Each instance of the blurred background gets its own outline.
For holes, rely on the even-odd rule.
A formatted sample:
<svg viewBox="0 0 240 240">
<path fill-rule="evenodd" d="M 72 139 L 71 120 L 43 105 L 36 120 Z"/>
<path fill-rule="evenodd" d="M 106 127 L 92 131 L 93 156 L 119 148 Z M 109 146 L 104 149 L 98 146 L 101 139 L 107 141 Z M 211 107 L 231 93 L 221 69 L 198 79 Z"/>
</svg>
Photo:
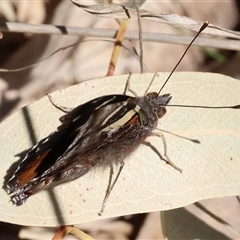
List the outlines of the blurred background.
<svg viewBox="0 0 240 240">
<path fill-rule="evenodd" d="M 82 41 L 77 45 L 57 53 L 50 58 L 38 64 L 34 67 L 22 71 L 12 72 L 0 72 L 0 121 L 14 111 L 40 98 L 48 93 L 83 81 L 106 76 L 114 44 L 94 38 L 61 35 L 32 34 L 8 32 L 3 32 L 0 41 L 0 69 L 15 69 L 25 67 L 35 63 L 59 49 L 75 42 Z M 119 24 L 115 19 L 97 17 L 86 12 L 67 1 L 47 1 L 0 1 L 0 21 L 38 24 L 50 24 L 66 26 L 88 27 L 118 30 Z M 240 32 L 240 6 L 239 1 L 230 0 L 226 1 L 147 1 L 142 6 L 142 8 L 157 13 L 177 14 L 181 16 L 186 16 L 203 22 L 207 20 L 214 25 Z M 96 223 L 90 223 L 79 226 L 84 229 L 98 239 L 162 239 L 160 213 L 152 213 L 123 217 L 112 220 L 106 220 Z M 239 66 L 240 58 L 239 52 L 221 49 L 192 47 L 179 66 L 178 71 L 198 71 L 222 73 L 236 78 L 240 78 Z M 178 44 L 143 42 L 144 54 L 144 61 L 150 72 L 163 71 L 171 71 L 184 51 L 187 47 Z M 22 227 L 1 222 L 0 229 L 0 239 L 47 239 L 51 239 L 55 229 Z M 219 236 L 214 239 L 240 239 L 240 237 L 201 211 L 194 205 L 178 211 L 187 219 L 189 214 L 193 214 L 203 219 L 197 224 L 198 228 L 204 224 L 210 226 L 208 236 Z M 212 201 L 206 199 L 203 204 L 223 217 L 223 219 L 229 222 L 240 230 L 239 204 L 234 197 Z M 115 75 L 125 74 L 130 71 L 134 73 L 140 72 L 139 64 L 134 57 L 127 51 L 122 49 L 116 67 Z M 142 27 L 144 32 L 173 34 L 181 36 L 192 34 L 188 31 L 164 24 L 143 20 Z M 128 30 L 138 31 L 137 20 L 132 18 Z M 163 214 L 165 219 L 171 218 L 175 219 L 170 211 Z M 84 4 L 94 4 L 96 1 L 78 1 Z M 133 44 L 138 50 L 138 42 L 133 40 Z M 134 6 L 134 0 L 125 3 Z M 125 46 L 131 47 L 128 41 L 124 41 Z M 185 223 L 190 226 L 191 221 Z M 65 239 L 74 239 L 72 236 Z M 183 222 L 180 218 L 179 225 Z M 194 234 L 198 231 L 195 227 Z M 124 1 L 112 1 L 118 3 Z M 193 238 L 189 234 L 189 239 Z"/>
</svg>

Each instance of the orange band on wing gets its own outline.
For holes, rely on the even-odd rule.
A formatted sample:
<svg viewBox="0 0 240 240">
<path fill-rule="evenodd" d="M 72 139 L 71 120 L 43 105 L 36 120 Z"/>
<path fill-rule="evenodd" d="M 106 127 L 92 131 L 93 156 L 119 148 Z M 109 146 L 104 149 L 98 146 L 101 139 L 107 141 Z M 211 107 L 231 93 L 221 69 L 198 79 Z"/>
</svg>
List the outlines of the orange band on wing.
<svg viewBox="0 0 240 240">
<path fill-rule="evenodd" d="M 129 125 L 133 124 L 137 122 L 139 117 L 138 114 L 136 114 L 124 125 Z"/>
<path fill-rule="evenodd" d="M 44 158 L 46 157 L 49 152 L 49 150 L 47 150 L 40 156 L 37 159 L 33 160 L 31 164 L 29 164 L 23 173 L 17 178 L 17 183 L 18 181 L 19 186 L 23 186 L 33 179 L 37 174 L 36 170 L 41 163 Z"/>
</svg>

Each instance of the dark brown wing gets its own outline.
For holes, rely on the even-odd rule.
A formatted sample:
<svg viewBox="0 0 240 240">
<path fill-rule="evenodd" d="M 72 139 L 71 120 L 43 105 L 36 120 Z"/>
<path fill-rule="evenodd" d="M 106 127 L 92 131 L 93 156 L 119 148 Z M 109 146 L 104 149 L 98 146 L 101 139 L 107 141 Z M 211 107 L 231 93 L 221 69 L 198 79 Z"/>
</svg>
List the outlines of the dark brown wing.
<svg viewBox="0 0 240 240">
<path fill-rule="evenodd" d="M 159 110 L 163 109 L 162 105 L 166 104 L 170 100 L 169 95 L 158 97 L 156 93 L 152 95 L 147 95 L 141 98 L 135 98 L 123 95 L 111 95 L 98 98 L 79 106 L 61 118 L 62 124 L 58 128 L 58 130 L 42 140 L 30 150 L 12 177 L 7 183 L 8 194 L 13 194 L 12 199 L 17 205 L 21 205 L 29 196 L 43 189 L 49 188 L 64 182 L 68 182 L 80 177 L 96 166 L 107 165 L 115 163 L 122 163 L 125 156 L 135 149 L 152 131 L 157 123 Z M 156 100 L 158 104 L 153 104 Z M 135 108 L 138 104 L 138 109 Z"/>
<path fill-rule="evenodd" d="M 125 157 L 127 155 L 136 148 L 139 144 L 147 135 L 148 130 L 139 131 L 142 127 L 139 120 L 139 114 L 135 112 L 134 116 L 123 125 L 119 127 L 111 128 L 111 126 L 104 129 L 103 130 L 83 139 L 79 144 L 74 147 L 65 155 L 51 167 L 40 176 L 35 178 L 20 188 L 19 188 L 17 193 L 13 196 L 12 200 L 18 205 L 22 204 L 28 197 L 39 191 L 62 183 L 71 181 L 82 176 L 92 169 L 98 166 L 121 163 Z M 83 143 L 87 140 L 87 144 Z"/>
<path fill-rule="evenodd" d="M 43 139 L 28 152 L 11 178 L 6 183 L 7 192 L 10 194 L 15 193 L 20 197 L 18 200 L 16 196 L 16 204 L 22 204 L 25 198 L 20 196 L 25 190 L 39 184 L 40 179 L 48 174 L 52 171 L 58 171 L 58 168 L 71 168 L 72 162 L 83 160 L 84 152 L 91 148 L 98 138 L 103 129 L 107 128 L 123 116 L 129 111 L 135 107 L 134 103 L 128 101 L 131 97 L 124 95 L 110 95 L 95 99 L 77 107 L 59 119 L 63 123 L 58 128 L 58 130 L 52 133 L 47 137 Z M 45 188 L 52 185 L 45 182 L 46 186 Z M 83 157 L 76 158 L 76 153 Z M 55 185 L 59 183 L 57 182 L 52 184 Z M 86 172 L 86 170 L 81 171 Z"/>
</svg>

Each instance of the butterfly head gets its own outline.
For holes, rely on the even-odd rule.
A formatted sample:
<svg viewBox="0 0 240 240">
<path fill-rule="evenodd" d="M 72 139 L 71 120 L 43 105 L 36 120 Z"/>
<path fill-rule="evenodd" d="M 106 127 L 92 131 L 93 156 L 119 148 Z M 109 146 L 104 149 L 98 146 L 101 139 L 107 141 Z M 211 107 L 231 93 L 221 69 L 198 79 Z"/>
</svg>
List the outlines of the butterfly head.
<svg viewBox="0 0 240 240">
<path fill-rule="evenodd" d="M 158 93 L 154 92 L 149 92 L 151 93 L 147 93 L 145 97 L 147 98 L 157 115 L 159 117 L 157 118 L 161 118 L 166 112 L 166 108 L 164 107 L 168 104 L 172 97 L 170 94 L 168 94 L 160 95 L 159 97 Z"/>
</svg>

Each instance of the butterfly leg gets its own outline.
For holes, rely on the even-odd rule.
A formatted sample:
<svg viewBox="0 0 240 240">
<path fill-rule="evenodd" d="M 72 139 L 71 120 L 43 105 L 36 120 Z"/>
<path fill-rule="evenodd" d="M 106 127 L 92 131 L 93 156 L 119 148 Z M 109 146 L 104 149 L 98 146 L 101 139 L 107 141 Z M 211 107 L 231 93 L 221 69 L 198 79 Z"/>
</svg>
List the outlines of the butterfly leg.
<svg viewBox="0 0 240 240">
<path fill-rule="evenodd" d="M 127 91 L 131 92 L 134 96 L 135 97 L 137 98 L 138 97 L 137 93 L 133 90 L 132 90 L 130 86 L 130 82 L 132 74 L 132 72 L 129 72 L 129 74 L 126 84 L 124 91 L 124 93 L 122 94 L 126 95 Z"/>
<path fill-rule="evenodd" d="M 113 182 L 112 183 L 114 171 L 113 169 L 113 165 L 111 163 L 110 168 L 110 173 L 108 185 L 107 187 L 105 196 L 99 213 L 97 214 L 100 216 L 102 215 L 105 208 L 107 202 L 109 198 L 110 194 L 114 187 L 118 179 L 118 178 L 120 175 L 125 163 L 122 161 L 121 160 L 121 164 L 119 168 L 116 176 Z"/>
<path fill-rule="evenodd" d="M 168 164 L 174 168 L 181 173 L 182 173 L 182 169 L 176 166 L 170 159 L 167 154 L 167 143 L 165 138 L 163 134 L 159 132 L 155 133 L 152 133 L 151 136 L 153 136 L 160 137 L 162 140 L 164 148 L 164 159 L 159 153 L 155 147 L 148 142 L 148 145 L 152 148 L 153 148 L 154 151 L 157 151 L 158 155 L 160 155 L 160 158 L 166 162 Z"/>
<path fill-rule="evenodd" d="M 65 113 L 71 112 L 70 111 L 74 108 L 71 108 L 63 106 L 58 105 L 53 99 L 51 95 L 49 94 L 47 94 L 47 95 L 49 99 L 49 100 L 53 106 Z"/>
</svg>

